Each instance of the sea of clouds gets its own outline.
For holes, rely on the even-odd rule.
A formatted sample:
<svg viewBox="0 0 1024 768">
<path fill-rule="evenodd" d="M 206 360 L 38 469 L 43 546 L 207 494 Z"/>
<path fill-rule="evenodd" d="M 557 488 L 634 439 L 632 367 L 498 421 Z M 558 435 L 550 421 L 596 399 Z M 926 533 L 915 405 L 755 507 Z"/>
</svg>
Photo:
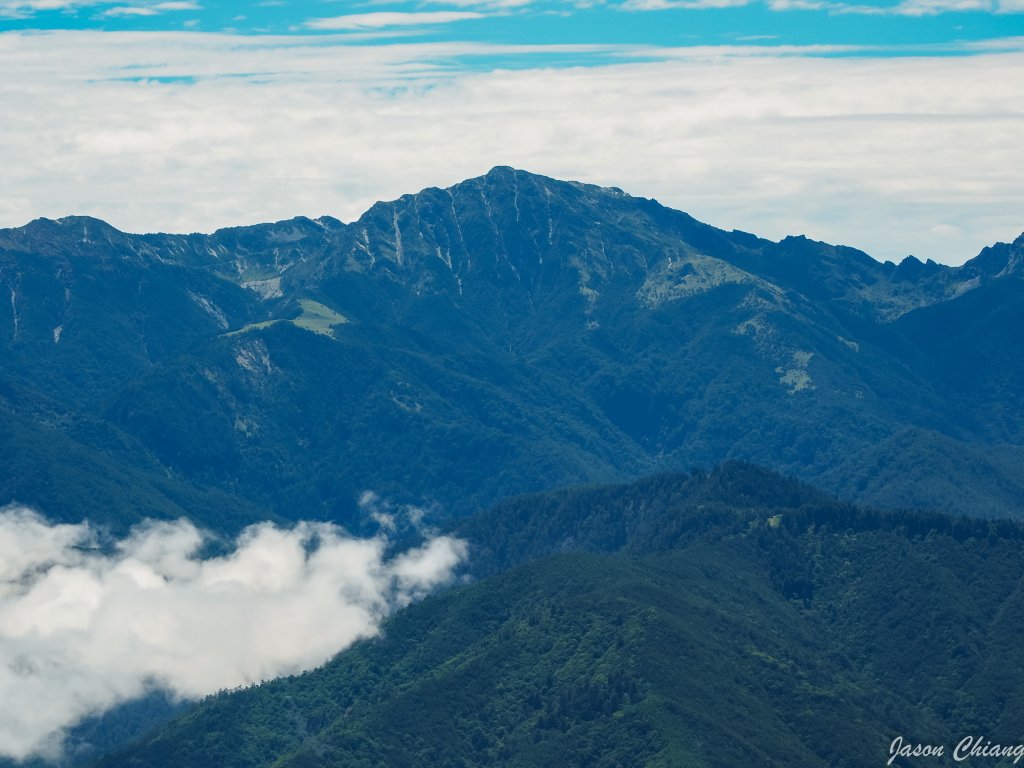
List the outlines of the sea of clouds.
<svg viewBox="0 0 1024 768">
<path fill-rule="evenodd" d="M 192 698 L 315 667 L 355 641 L 375 634 L 384 616 L 449 580 L 466 553 L 464 541 L 441 535 L 428 536 L 420 547 L 389 557 L 386 530 L 372 538 L 353 538 L 335 524 L 301 522 L 287 529 L 266 522 L 247 528 L 217 556 L 200 556 L 212 538 L 188 521 L 143 522 L 122 539 L 106 543 L 89 524 L 52 524 L 24 506 L 0 511 L 0 757 L 59 756 L 65 730 L 82 720 L 161 687 L 179 697 Z"/>
</svg>

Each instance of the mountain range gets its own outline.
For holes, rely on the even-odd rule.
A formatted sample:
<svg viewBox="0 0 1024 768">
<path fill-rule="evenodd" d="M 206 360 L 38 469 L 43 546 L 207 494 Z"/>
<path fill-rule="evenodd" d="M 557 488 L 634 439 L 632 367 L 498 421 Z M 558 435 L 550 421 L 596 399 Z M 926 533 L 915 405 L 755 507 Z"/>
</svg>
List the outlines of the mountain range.
<svg viewBox="0 0 1024 768">
<path fill-rule="evenodd" d="M 993 245 L 956 268 L 914 258 L 882 263 L 855 249 L 791 236 L 776 243 L 738 230 L 726 231 L 621 191 L 496 167 L 480 178 L 376 204 L 355 222 L 305 218 L 194 235 L 128 234 L 92 218 L 40 219 L 0 234 L 0 381 L 0 503 L 27 504 L 53 521 L 88 522 L 98 532 L 91 556 L 145 519 L 189 518 L 214 535 L 211 552 L 254 522 L 331 521 L 360 536 L 388 527 L 389 556 L 440 534 L 462 540 L 468 552 L 455 585 L 406 607 L 318 669 L 189 702 L 160 690 L 81 722 L 66 734 L 65 766 L 121 767 L 408 766 L 858 766 L 886 764 L 894 737 L 947 744 L 944 766 L 957 739 L 971 734 L 1015 744 L 1024 710 L 1019 643 L 1024 562 L 1024 238 Z"/>
<path fill-rule="evenodd" d="M 882 263 L 855 249 L 794 237 L 775 242 L 702 224 L 688 215 L 624 192 L 497 167 L 483 177 L 377 204 L 350 225 L 328 217 L 220 230 L 210 235 L 131 235 L 91 218 L 42 219 L 0 233 L 0 287 L 10 311 L 0 312 L 0 461 L 0 500 L 26 503 L 57 519 L 89 519 L 122 529 L 141 517 L 189 516 L 214 529 L 232 530 L 257 519 L 328 519 L 358 526 L 357 498 L 364 489 L 423 507 L 433 518 L 464 515 L 510 495 L 582 482 L 607 482 L 741 458 L 798 477 L 849 500 L 888 507 L 919 507 L 990 516 L 1019 516 L 1024 498 L 1024 280 L 1024 238 L 991 246 L 958 268 L 915 259 Z"/>
</svg>

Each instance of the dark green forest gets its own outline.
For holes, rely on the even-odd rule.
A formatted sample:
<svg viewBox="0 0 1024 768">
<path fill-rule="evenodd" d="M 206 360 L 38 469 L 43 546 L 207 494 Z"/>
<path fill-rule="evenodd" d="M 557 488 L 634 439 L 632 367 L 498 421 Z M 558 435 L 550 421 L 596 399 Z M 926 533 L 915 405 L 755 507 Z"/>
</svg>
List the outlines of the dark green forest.
<svg viewBox="0 0 1024 768">
<path fill-rule="evenodd" d="M 950 745 L 974 732 L 1017 743 L 1024 716 L 1024 653 L 1015 639 L 1024 628 L 1024 528 L 1019 523 L 965 519 L 917 512 L 882 512 L 841 503 L 805 485 L 749 465 L 730 463 L 712 471 L 653 477 L 629 485 L 580 488 L 517 498 L 458 524 L 457 531 L 471 542 L 470 584 L 444 591 L 394 615 L 377 638 L 360 642 L 317 671 L 211 697 L 184 716 L 96 766 L 541 766 L 556 763 L 574 766 L 865 766 L 885 763 L 893 738 Z"/>
</svg>

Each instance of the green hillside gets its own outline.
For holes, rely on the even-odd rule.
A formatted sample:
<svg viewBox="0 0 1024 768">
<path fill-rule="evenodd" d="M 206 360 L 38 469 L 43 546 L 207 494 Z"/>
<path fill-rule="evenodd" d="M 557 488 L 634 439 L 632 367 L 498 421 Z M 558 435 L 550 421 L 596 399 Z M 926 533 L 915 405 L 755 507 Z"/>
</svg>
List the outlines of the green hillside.
<svg viewBox="0 0 1024 768">
<path fill-rule="evenodd" d="M 996 524 L 932 515 L 878 513 L 830 501 L 812 490 L 749 466 L 729 465 L 709 474 L 659 477 L 628 486 L 572 490 L 524 498 L 499 506 L 465 529 L 485 570 L 515 561 L 530 562 L 426 600 L 397 614 L 374 640 L 360 642 L 318 671 L 212 697 L 172 724 L 98 766 L 164 766 L 586 766 L 859 766 L 885 764 L 894 737 L 952 746 L 965 735 L 1019 739 L 1022 651 L 1012 638 L 1024 629 L 1021 611 L 1024 529 L 1014 523 Z M 515 529 L 523 532 L 503 555 L 493 547 Z M 564 550 L 593 551 L 530 559 L 551 549 L 551 541 Z"/>
</svg>

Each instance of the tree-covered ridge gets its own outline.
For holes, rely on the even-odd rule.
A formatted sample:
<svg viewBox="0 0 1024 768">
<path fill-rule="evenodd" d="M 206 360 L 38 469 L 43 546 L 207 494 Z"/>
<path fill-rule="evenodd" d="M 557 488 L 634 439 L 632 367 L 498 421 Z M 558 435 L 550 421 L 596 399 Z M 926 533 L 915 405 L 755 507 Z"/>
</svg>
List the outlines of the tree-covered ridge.
<svg viewBox="0 0 1024 768">
<path fill-rule="evenodd" d="M 743 232 L 725 231 L 620 190 L 561 181 L 500 167 L 483 177 L 377 204 L 354 223 L 309 218 L 188 236 L 126 234 L 94 219 L 74 217 L 0 231 L 0 415 L 11 418 L 6 453 L 32 455 L 32 472 L 0 473 L 0 502 L 18 500 L 65 520 L 93 519 L 124 527 L 125 515 L 100 494 L 81 493 L 60 457 L 72 452 L 101 471 L 104 485 L 130 488 L 138 516 L 172 517 L 166 495 L 197 498 L 195 518 L 214 528 L 270 515 L 357 523 L 356 499 L 364 489 L 463 516 L 510 495 L 578 483 L 607 482 L 741 458 L 801 477 L 848 498 L 888 506 L 923 506 L 987 516 L 1016 515 L 1024 499 L 1024 386 L 1022 240 L 994 246 L 958 269 L 915 261 L 883 265 L 857 250 L 793 237 L 774 243 Z M 39 435 L 67 450 L 41 451 Z"/>
<path fill-rule="evenodd" d="M 472 568 L 477 575 L 490 573 L 547 555 L 571 551 L 606 552 L 636 557 L 677 549 L 702 536 L 741 535 L 768 526 L 771 530 L 785 532 L 794 541 L 813 532 L 894 533 L 912 538 L 937 533 L 959 542 L 991 536 L 1012 542 L 1024 537 L 1024 529 L 1016 521 L 958 517 L 918 510 L 881 510 L 844 503 L 806 484 L 744 462 L 728 462 L 709 471 L 654 476 L 623 485 L 579 487 L 508 499 L 477 515 L 452 524 L 453 531 L 473 542 Z"/>
<path fill-rule="evenodd" d="M 949 745 L 970 734 L 1019 741 L 1022 652 L 1014 639 L 1023 629 L 1024 529 L 1018 523 L 981 521 L 912 512 L 884 513 L 840 503 L 801 484 L 748 465 L 730 464 L 706 473 L 659 476 L 625 486 L 573 489 L 511 500 L 459 528 L 472 544 L 471 568 L 490 577 L 430 598 L 393 616 L 378 638 L 360 643 L 317 671 L 210 698 L 184 717 L 100 765 L 174 766 L 484 766 L 597 765 L 732 766 L 745 763 L 786 766 L 859 766 L 885 763 L 893 737 Z M 510 536 L 513 544 L 502 551 L 493 544 Z"/>
</svg>

